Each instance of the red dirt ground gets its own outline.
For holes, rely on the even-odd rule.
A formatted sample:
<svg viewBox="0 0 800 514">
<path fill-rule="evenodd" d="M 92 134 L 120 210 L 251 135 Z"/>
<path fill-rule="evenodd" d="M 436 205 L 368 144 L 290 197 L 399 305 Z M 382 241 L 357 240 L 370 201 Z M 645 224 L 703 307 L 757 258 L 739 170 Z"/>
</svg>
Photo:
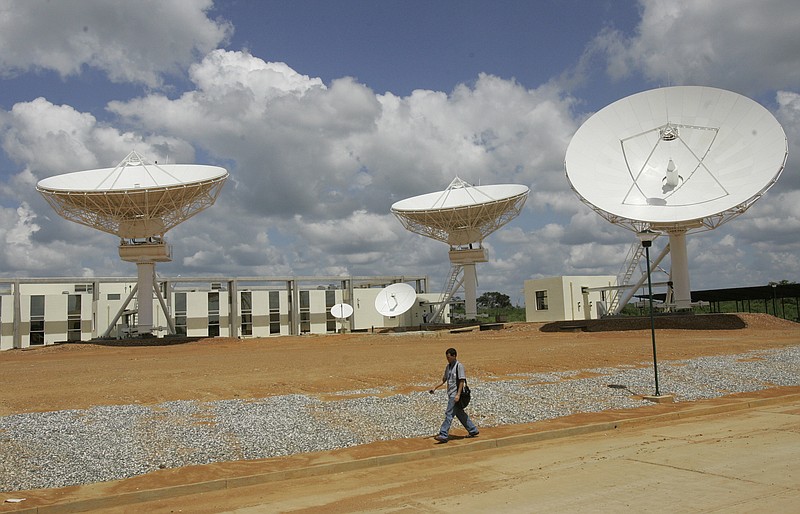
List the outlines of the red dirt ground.
<svg viewBox="0 0 800 514">
<path fill-rule="evenodd" d="M 138 346 L 120 347 L 89 344 L 66 344 L 27 350 L 13 350 L 0 353 L 0 415 L 70 409 L 82 409 L 98 405 L 129 404 L 154 404 L 176 400 L 211 401 L 238 398 L 253 398 L 292 393 L 319 395 L 332 392 L 377 387 L 395 387 L 394 393 L 421 389 L 438 382 L 445 362 L 444 351 L 449 347 L 456 347 L 470 377 L 486 380 L 504 379 L 515 373 L 531 373 L 625 365 L 652 365 L 651 335 L 649 329 L 599 332 L 541 332 L 542 323 L 511 323 L 500 330 L 393 334 L 346 334 L 237 340 L 217 338 L 167 346 Z M 800 325 L 763 314 L 740 314 L 746 328 L 735 330 L 702 330 L 658 329 L 657 336 L 659 362 L 705 356 L 743 353 L 747 351 L 800 345 Z M 134 478 L 136 490 L 164 485 L 165 479 L 175 483 L 219 476 L 222 471 L 236 468 L 234 463 L 170 470 Z M 378 443 L 351 450 L 360 458 L 387 452 L 392 443 L 400 448 L 421 443 L 417 439 Z M 488 436 L 501 436 L 532 428 L 528 426 L 495 427 L 481 432 Z M 569 423 L 581 423 L 609 416 L 606 412 L 571 416 Z"/>
</svg>

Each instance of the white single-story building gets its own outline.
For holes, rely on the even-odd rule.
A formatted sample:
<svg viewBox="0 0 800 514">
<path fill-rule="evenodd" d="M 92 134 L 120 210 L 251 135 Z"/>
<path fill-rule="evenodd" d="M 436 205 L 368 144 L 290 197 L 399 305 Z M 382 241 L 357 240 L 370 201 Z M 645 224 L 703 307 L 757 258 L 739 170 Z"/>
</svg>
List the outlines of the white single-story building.
<svg viewBox="0 0 800 514">
<path fill-rule="evenodd" d="M 347 277 L 158 278 L 157 293 L 153 298 L 153 336 L 160 337 L 171 335 L 191 337 L 265 337 L 269 336 L 334 333 L 343 329 L 347 331 L 419 326 L 436 310 L 442 294 L 427 292 L 428 277 L 387 276 L 379 277 Z M 135 337 L 137 308 L 136 278 L 0 279 L 0 350 L 107 337 L 112 338 Z M 375 300 L 383 287 L 398 282 L 410 283 L 417 292 L 416 302 L 406 313 L 386 318 L 375 310 Z M 353 306 L 353 315 L 343 321 L 332 316 L 330 307 L 339 303 L 347 303 Z M 449 309 L 444 309 L 443 322 L 449 322 Z"/>
<path fill-rule="evenodd" d="M 565 276 L 528 280 L 524 281 L 524 290 L 526 310 L 526 322 L 544 322 L 597 319 L 605 313 L 612 294 L 616 294 L 617 276 L 607 276 Z"/>
</svg>

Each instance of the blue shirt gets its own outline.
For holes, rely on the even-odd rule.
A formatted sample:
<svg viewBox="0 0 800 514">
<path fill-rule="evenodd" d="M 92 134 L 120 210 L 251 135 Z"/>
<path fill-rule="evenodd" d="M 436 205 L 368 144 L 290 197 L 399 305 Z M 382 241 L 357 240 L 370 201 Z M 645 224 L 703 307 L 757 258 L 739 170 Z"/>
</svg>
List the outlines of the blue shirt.
<svg viewBox="0 0 800 514">
<path fill-rule="evenodd" d="M 465 370 L 463 364 L 456 360 L 455 365 L 451 366 L 449 363 L 445 369 L 442 380 L 447 382 L 447 391 L 449 397 L 455 397 L 458 391 L 458 379 L 466 380 Z"/>
</svg>

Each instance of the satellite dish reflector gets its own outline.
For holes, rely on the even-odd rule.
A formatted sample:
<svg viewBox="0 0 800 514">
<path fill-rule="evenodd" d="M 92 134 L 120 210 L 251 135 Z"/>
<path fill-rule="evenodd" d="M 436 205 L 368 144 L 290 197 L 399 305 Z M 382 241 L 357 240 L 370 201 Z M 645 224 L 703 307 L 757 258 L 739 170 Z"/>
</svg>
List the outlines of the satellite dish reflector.
<svg viewBox="0 0 800 514">
<path fill-rule="evenodd" d="M 591 116 L 575 133 L 566 152 L 565 162 L 567 177 L 572 188 L 586 204 L 611 221 L 622 225 L 645 224 L 705 229 L 713 228 L 743 212 L 774 184 L 784 169 L 788 152 L 787 138 L 780 124 L 767 109 L 750 98 L 722 89 L 697 86 L 676 86 L 644 91 L 616 101 Z"/>
<path fill-rule="evenodd" d="M 399 201 L 392 205 L 391 210 L 407 230 L 453 245 L 464 245 L 481 241 L 518 215 L 529 194 L 529 188 L 523 185 L 509 184 L 474 186 L 456 177 L 446 190 L 417 196 Z"/>
<path fill-rule="evenodd" d="M 402 314 L 409 310 L 413 305 L 416 299 L 416 291 L 410 285 L 403 283 L 396 283 L 388 286 L 381 290 L 375 300 L 375 307 L 378 312 L 384 316 L 392 317 Z"/>
<path fill-rule="evenodd" d="M 352 306 L 346 303 L 340 303 L 332 306 L 330 310 L 331 315 L 335 317 L 335 318 L 344 319 L 349 317 L 353 314 L 354 310 Z"/>
<path fill-rule="evenodd" d="M 197 164 L 150 164 L 133 150 L 117 167 L 74 172 L 50 177 L 39 181 L 36 187 L 56 212 L 66 219 L 124 238 L 141 238 L 159 236 L 213 204 L 229 174 L 224 168 Z"/>
</svg>

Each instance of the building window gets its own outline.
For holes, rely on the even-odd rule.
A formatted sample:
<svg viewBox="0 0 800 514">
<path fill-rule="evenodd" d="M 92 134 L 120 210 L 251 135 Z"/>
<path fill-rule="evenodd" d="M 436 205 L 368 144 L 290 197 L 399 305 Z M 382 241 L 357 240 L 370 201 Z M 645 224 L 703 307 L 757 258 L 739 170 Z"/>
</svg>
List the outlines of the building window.
<svg viewBox="0 0 800 514">
<path fill-rule="evenodd" d="M 548 310 L 547 291 L 543 290 L 535 292 L 536 304 L 536 310 Z"/>
<path fill-rule="evenodd" d="M 30 345 L 43 345 L 45 342 L 45 295 L 33 295 L 30 299 Z"/>
<path fill-rule="evenodd" d="M 281 332 L 280 296 L 280 291 L 269 291 L 269 312 L 270 322 L 269 320 L 270 328 L 270 334 L 280 334 Z"/>
<path fill-rule="evenodd" d="M 107 300 L 109 301 L 120 300 L 121 298 L 121 294 L 119 293 L 108 293 L 107 296 Z"/>
<path fill-rule="evenodd" d="M 218 337 L 220 333 L 219 298 L 219 292 L 208 292 L 208 337 Z"/>
<path fill-rule="evenodd" d="M 249 336 L 253 334 L 252 307 L 252 293 L 248 291 L 246 292 L 241 292 L 241 300 L 240 304 L 241 314 L 241 335 L 245 336 Z"/>
<path fill-rule="evenodd" d="M 91 284 L 77 284 L 74 286 L 74 290 L 77 294 L 82 292 L 87 293 L 92 293 L 93 291 L 93 285 Z"/>
<path fill-rule="evenodd" d="M 327 319 L 326 320 L 326 328 L 327 332 L 336 332 L 336 327 L 337 320 L 331 313 L 331 308 L 335 303 L 335 290 L 326 290 L 325 294 Z"/>
<path fill-rule="evenodd" d="M 187 293 L 182 292 L 180 293 L 175 293 L 175 317 L 174 322 L 176 335 L 187 337 Z"/>
<path fill-rule="evenodd" d="M 299 291 L 300 303 L 300 333 L 310 333 L 310 291 Z"/>
<path fill-rule="evenodd" d="M 74 295 L 68 295 L 67 314 L 67 341 L 81 341 L 81 295 L 76 294 Z"/>
<path fill-rule="evenodd" d="M 67 339 L 71 342 L 80 342 L 82 338 L 81 335 L 81 322 L 78 318 L 78 320 L 68 320 L 67 324 L 68 330 Z"/>
</svg>

